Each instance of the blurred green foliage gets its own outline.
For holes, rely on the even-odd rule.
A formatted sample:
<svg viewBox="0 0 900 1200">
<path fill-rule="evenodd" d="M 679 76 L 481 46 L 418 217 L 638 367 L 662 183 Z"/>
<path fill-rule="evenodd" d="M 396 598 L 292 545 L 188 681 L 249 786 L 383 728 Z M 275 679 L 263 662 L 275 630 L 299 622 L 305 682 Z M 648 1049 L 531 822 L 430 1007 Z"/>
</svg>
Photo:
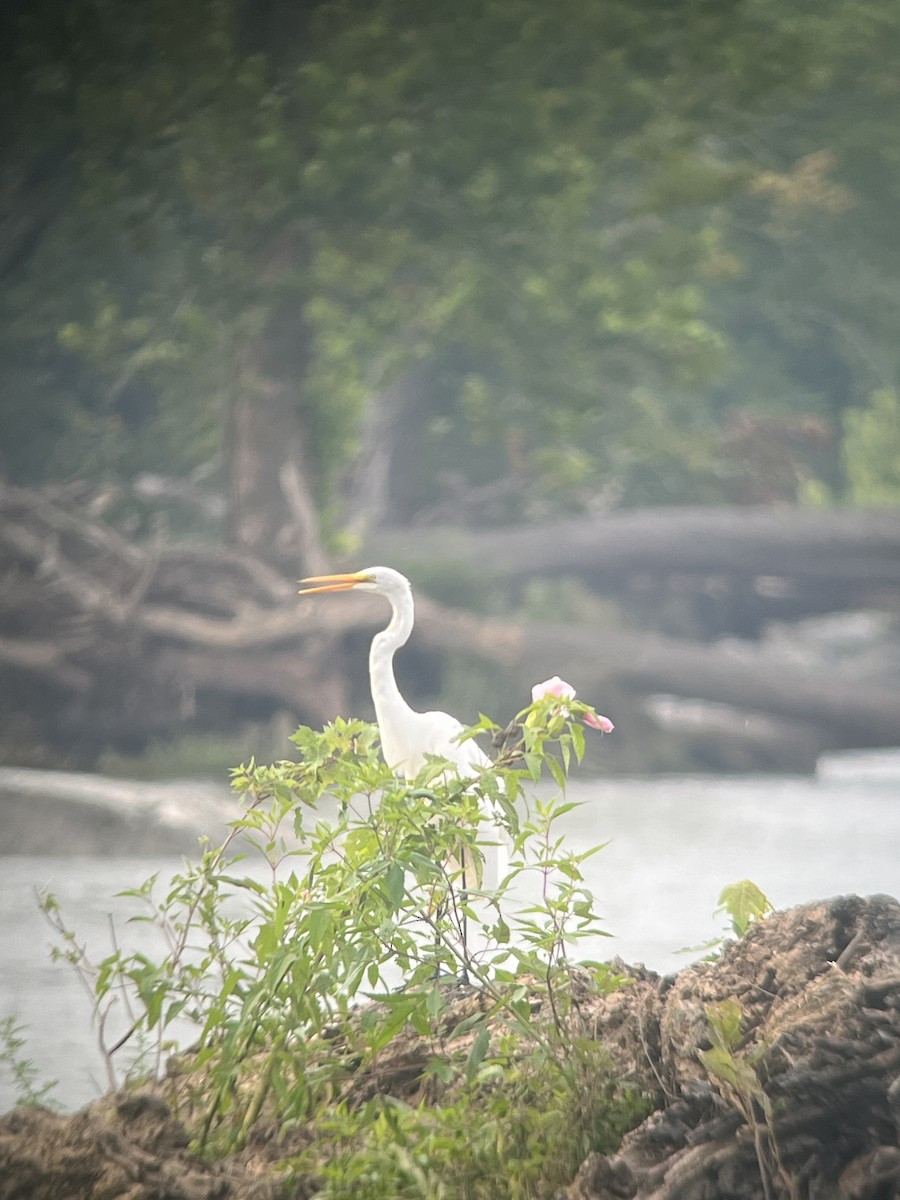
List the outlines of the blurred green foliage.
<svg viewBox="0 0 900 1200">
<path fill-rule="evenodd" d="M 844 443 L 846 469 L 851 497 L 855 503 L 862 505 L 900 505 L 900 395 L 893 389 L 880 389 L 874 393 L 869 405 L 861 409 L 848 409 L 844 416 L 846 432 Z"/>
<path fill-rule="evenodd" d="M 178 475 L 220 454 L 228 472 L 233 405 L 249 398 L 264 425 L 273 389 L 288 390 L 315 471 L 314 491 L 334 530 L 372 447 L 372 417 L 392 382 L 416 372 L 416 386 L 382 422 L 391 465 L 386 515 L 398 520 L 440 499 L 449 467 L 464 487 L 509 475 L 520 481 L 490 518 L 536 516 L 601 500 L 623 504 L 793 499 L 818 478 L 839 497 L 874 493 L 862 479 L 879 453 L 849 416 L 846 454 L 841 445 L 842 413 L 897 382 L 896 213 L 899 185 L 900 12 L 873 0 L 834 0 L 798 8 L 778 0 L 633 4 L 624 0 L 455 0 L 248 4 L 247 0 L 40 1 L 6 11 L 2 77 L 8 205 L 0 226 L 0 470 L 23 482 L 82 475 L 107 481 L 147 470 Z"/>
</svg>

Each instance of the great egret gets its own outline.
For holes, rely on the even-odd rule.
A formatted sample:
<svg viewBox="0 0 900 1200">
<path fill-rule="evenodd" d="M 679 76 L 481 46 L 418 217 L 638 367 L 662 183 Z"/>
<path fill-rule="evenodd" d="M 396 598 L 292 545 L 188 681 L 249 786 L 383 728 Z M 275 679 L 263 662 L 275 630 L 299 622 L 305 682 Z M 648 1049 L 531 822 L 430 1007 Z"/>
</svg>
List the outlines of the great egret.
<svg viewBox="0 0 900 1200">
<path fill-rule="evenodd" d="M 374 592 L 385 597 L 392 606 L 392 618 L 386 629 L 375 635 L 371 644 L 369 659 L 370 686 L 385 761 L 394 772 L 412 780 L 425 764 L 427 754 L 443 757 L 453 764 L 461 778 L 474 778 L 491 762 L 473 740 L 459 741 L 464 726 L 450 714 L 439 711 L 419 712 L 411 708 L 402 695 L 396 683 L 393 666 L 394 653 L 408 641 L 414 626 L 414 603 L 411 583 L 399 572 L 386 566 L 374 566 L 355 573 L 325 575 L 303 579 L 302 595 L 350 590 Z M 485 847 L 485 886 L 496 887 L 505 870 L 506 855 L 502 831 L 497 830 L 498 845 Z"/>
</svg>

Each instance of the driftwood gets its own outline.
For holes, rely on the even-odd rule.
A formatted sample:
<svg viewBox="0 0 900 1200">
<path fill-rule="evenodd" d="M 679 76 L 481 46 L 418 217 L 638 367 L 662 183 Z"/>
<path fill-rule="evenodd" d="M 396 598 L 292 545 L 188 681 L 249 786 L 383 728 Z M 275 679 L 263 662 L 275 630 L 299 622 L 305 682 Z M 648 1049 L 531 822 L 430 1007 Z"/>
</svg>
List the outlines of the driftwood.
<svg viewBox="0 0 900 1200">
<path fill-rule="evenodd" d="M 575 576 L 597 590 L 624 600 L 645 623 L 677 636 L 706 638 L 727 633 L 754 638 L 768 619 L 796 619 L 807 614 L 870 607 L 900 608 L 900 510 L 819 510 L 794 508 L 705 507 L 616 512 L 507 529 L 415 528 L 381 532 L 369 541 L 366 560 L 390 562 L 414 575 L 418 569 L 455 568 L 471 577 L 515 583 L 538 577 Z"/>
<path fill-rule="evenodd" d="M 345 706 L 344 679 L 330 664 L 342 617 L 334 625 L 293 601 L 297 587 L 263 563 L 234 550 L 130 544 L 113 529 L 35 493 L 3 485 L 0 496 L 0 678 L 18 706 L 43 715 L 42 724 L 56 740 L 81 746 L 89 762 L 91 750 L 110 744 L 132 744 L 191 725 L 204 695 L 223 697 L 226 704 L 262 697 L 267 714 L 281 707 L 321 722 Z"/>
<path fill-rule="evenodd" d="M 476 531 L 445 527 L 385 531 L 372 538 L 368 549 L 392 561 L 448 562 L 507 579 L 537 575 L 576 575 L 595 581 L 614 579 L 632 570 L 734 572 L 744 575 L 780 575 L 818 580 L 845 579 L 900 585 L 900 513 L 897 509 L 861 510 L 697 507 L 628 511 L 568 519 L 517 528 Z"/>
<path fill-rule="evenodd" d="M 0 489 L 0 705 L 28 716 L 38 730 L 61 747 L 77 748 L 85 765 L 105 745 L 139 747 L 150 738 L 189 728 L 236 728 L 248 716 L 267 718 L 280 711 L 312 724 L 341 713 L 368 713 L 363 649 L 353 635 L 369 633 L 385 622 L 384 603 L 367 595 L 298 601 L 296 584 L 243 552 L 151 543 L 141 548 L 126 541 L 114 529 L 36 493 L 3 485 Z M 413 647 L 438 659 L 464 650 L 503 672 L 510 693 L 524 704 L 534 681 L 558 673 L 572 680 L 581 694 L 603 706 L 610 693 L 637 697 L 665 693 L 729 705 L 768 722 L 772 738 L 780 726 L 807 735 L 810 759 L 821 749 L 895 744 L 900 728 L 900 689 L 883 682 L 861 682 L 829 671 L 782 667 L 747 643 L 710 643 L 598 627 L 540 623 L 512 624 L 448 610 L 420 593 Z M 796 513 L 797 526 L 820 551 L 830 535 L 844 563 L 867 561 L 884 586 L 900 576 L 900 540 L 891 541 L 900 520 L 891 514 L 829 514 L 832 531 Z M 530 545 L 535 571 L 548 569 L 535 540 L 559 561 L 564 542 L 530 530 L 480 536 L 493 547 L 491 569 L 511 564 Z M 762 567 L 763 526 L 778 533 L 780 518 L 750 512 L 757 564 Z M 636 529 L 648 524 L 647 514 L 626 514 L 607 521 Z M 693 541 L 703 544 L 696 513 L 684 515 Z M 611 539 L 612 558 L 627 556 L 627 538 Z M 779 535 L 769 570 L 784 567 Z M 736 513 L 727 513 L 722 525 L 733 532 L 741 525 Z M 719 547 L 728 562 L 732 544 L 726 536 Z M 458 541 L 448 541 L 446 554 L 452 559 Z M 714 528 L 716 514 L 703 517 Z"/>
<path fill-rule="evenodd" d="M 900 1191 L 900 905 L 888 897 L 847 897 L 803 906 L 759 922 L 742 941 L 728 945 L 718 960 L 689 966 L 672 978 L 619 964 L 633 982 L 610 996 L 598 996 L 586 979 L 575 985 L 571 1018 L 580 1036 L 601 1041 L 612 1053 L 618 1072 L 648 1094 L 653 1112 L 628 1134 L 614 1157 L 591 1154 L 555 1200 L 774 1200 L 815 1197 L 837 1200 L 888 1200 Z M 213 1164 L 189 1153 L 187 1132 L 162 1098 L 179 1087 L 177 1073 L 153 1092 L 108 1097 L 67 1118 L 38 1110 L 12 1113 L 0 1120 L 0 1200 L 22 1197 L 109 1200 L 126 1194 L 133 1200 L 261 1200 L 291 1194 L 277 1167 L 309 1138 L 302 1129 L 283 1135 L 274 1127 L 239 1154 Z M 426 1103 L 433 1042 L 406 1029 L 351 1084 L 356 1100 L 383 1094 Z M 711 1025 L 717 1006 L 738 1002 L 742 1029 L 733 1050 L 735 1072 L 710 1069 Z M 462 990 L 447 1019 L 465 1019 L 479 998 Z"/>
</svg>

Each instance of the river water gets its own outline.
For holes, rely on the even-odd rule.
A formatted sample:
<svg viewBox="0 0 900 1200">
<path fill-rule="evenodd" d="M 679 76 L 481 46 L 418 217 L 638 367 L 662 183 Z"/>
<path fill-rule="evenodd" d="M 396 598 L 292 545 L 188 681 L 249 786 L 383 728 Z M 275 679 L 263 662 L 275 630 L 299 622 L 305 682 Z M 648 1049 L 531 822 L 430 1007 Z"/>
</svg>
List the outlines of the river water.
<svg viewBox="0 0 900 1200">
<path fill-rule="evenodd" d="M 669 973 L 687 964 L 693 955 L 677 953 L 682 946 L 699 944 L 720 933 L 724 922 L 712 915 L 722 886 L 746 878 L 756 881 L 777 908 L 846 893 L 900 895 L 900 753 L 835 757 L 814 777 L 675 777 L 587 780 L 570 785 L 569 798 L 582 804 L 564 820 L 567 844 L 577 850 L 608 840 L 606 848 L 585 863 L 587 884 L 595 894 L 604 929 L 613 935 L 583 946 L 584 957 L 620 957 Z M 23 1055 L 31 1059 L 41 1079 L 58 1079 L 53 1098 L 65 1109 L 79 1106 L 106 1090 L 106 1078 L 91 1028 L 90 1003 L 71 968 L 48 958 L 53 935 L 36 905 L 34 888 L 49 889 L 58 899 L 68 924 L 93 957 L 109 954 L 112 922 L 120 945 L 155 950 L 153 930 L 145 924 L 127 924 L 135 903 L 114 896 L 159 871 L 162 878 L 180 869 L 181 861 L 170 857 L 129 858 L 0 856 L 0 1018 L 13 1015 L 26 1028 Z M 0 1113 L 13 1104 L 16 1092 L 7 1069 L 0 1062 Z"/>
</svg>

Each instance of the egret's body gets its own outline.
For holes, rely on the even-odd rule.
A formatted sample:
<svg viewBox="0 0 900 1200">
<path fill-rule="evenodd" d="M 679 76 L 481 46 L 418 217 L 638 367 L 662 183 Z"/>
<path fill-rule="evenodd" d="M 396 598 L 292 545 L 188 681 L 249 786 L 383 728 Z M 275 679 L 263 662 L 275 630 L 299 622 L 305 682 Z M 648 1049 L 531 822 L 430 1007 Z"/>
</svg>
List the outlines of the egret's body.
<svg viewBox="0 0 900 1200">
<path fill-rule="evenodd" d="M 370 684 L 385 761 L 397 773 L 413 779 L 424 765 L 428 754 L 444 757 L 456 765 L 461 775 L 475 775 L 478 768 L 489 765 L 489 761 L 474 741 L 458 741 L 464 726 L 449 713 L 439 711 L 417 712 L 410 707 L 397 687 L 393 666 L 394 653 L 407 642 L 413 629 L 414 603 L 410 584 L 404 576 L 388 568 L 376 568 L 362 575 L 376 574 L 376 590 L 392 603 L 392 619 L 387 628 L 375 636 L 371 645 L 369 659 Z"/>
<path fill-rule="evenodd" d="M 463 726 L 456 718 L 442 711 L 418 712 L 410 707 L 397 686 L 393 666 L 394 654 L 409 640 L 414 624 L 414 605 L 412 589 L 408 579 L 392 568 L 377 566 L 355 573 L 315 577 L 301 581 L 315 586 L 304 588 L 302 594 L 330 591 L 355 590 L 375 592 L 386 597 L 392 606 L 392 617 L 388 627 L 374 636 L 369 653 L 370 686 L 385 761 L 394 772 L 412 780 L 425 764 L 427 755 L 441 756 L 453 764 L 461 778 L 474 778 L 491 762 L 473 740 L 459 741 Z M 499 845 L 485 847 L 485 885 L 496 886 L 505 864 L 505 853 Z"/>
</svg>

